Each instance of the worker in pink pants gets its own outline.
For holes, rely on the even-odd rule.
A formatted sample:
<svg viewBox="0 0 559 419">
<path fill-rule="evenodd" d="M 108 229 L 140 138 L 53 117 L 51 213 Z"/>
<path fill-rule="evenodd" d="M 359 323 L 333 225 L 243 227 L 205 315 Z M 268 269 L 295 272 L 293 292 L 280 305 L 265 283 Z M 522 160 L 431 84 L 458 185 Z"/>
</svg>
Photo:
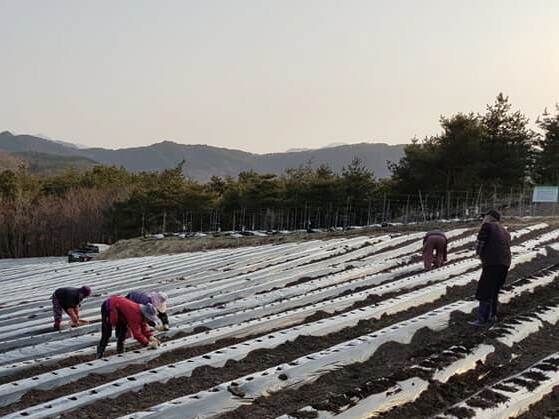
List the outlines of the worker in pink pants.
<svg viewBox="0 0 559 419">
<path fill-rule="evenodd" d="M 447 259 L 447 239 L 445 234 L 439 230 L 433 230 L 426 234 L 423 240 L 423 257 L 424 267 L 426 271 L 436 268 L 441 267 Z"/>
</svg>

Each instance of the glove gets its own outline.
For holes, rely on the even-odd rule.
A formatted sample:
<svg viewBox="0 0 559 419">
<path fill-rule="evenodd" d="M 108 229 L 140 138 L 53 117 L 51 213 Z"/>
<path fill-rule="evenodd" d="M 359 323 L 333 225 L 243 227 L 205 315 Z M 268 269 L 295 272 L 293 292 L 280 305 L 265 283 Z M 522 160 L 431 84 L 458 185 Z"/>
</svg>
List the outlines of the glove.
<svg viewBox="0 0 559 419">
<path fill-rule="evenodd" d="M 170 328 L 168 324 L 165 324 L 163 327 L 164 330 L 166 331 L 170 330 Z"/>
<path fill-rule="evenodd" d="M 162 331 L 166 330 L 164 325 L 160 324 L 157 324 L 155 327 L 156 330 L 158 331 Z"/>
<path fill-rule="evenodd" d="M 150 349 L 156 349 L 158 348 L 160 344 L 159 340 L 153 337 L 149 340 L 148 347 Z"/>
</svg>

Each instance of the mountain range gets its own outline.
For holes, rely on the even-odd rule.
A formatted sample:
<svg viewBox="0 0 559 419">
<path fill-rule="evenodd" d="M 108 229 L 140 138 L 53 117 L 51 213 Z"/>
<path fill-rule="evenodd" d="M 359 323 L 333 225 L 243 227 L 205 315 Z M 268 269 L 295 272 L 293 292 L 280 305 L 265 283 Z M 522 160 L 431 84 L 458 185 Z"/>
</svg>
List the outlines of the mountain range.
<svg viewBox="0 0 559 419">
<path fill-rule="evenodd" d="M 6 131 L 0 133 L 0 170 L 13 168 L 19 162 L 27 165 L 33 172 L 45 174 L 58 173 L 71 167 L 81 170 L 86 169 L 96 164 L 121 167 L 134 172 L 147 171 L 158 171 L 175 167 L 184 160 L 184 174 L 191 179 L 204 182 L 215 176 L 237 176 L 240 172 L 252 170 L 259 173 L 282 174 L 286 169 L 299 167 L 310 163 L 314 167 L 327 163 L 335 172 L 341 173 L 343 167 L 347 167 L 354 157 L 359 157 L 367 168 L 373 171 L 376 177 L 384 178 L 390 175 L 387 165 L 388 161 L 397 162 L 403 155 L 403 145 L 390 145 L 382 143 L 366 143 L 331 146 L 314 150 L 304 149 L 279 153 L 259 154 L 205 145 L 187 145 L 168 141 L 164 141 L 147 146 L 117 149 L 91 148 L 79 148 L 71 144 L 30 135 L 16 135 Z"/>
</svg>

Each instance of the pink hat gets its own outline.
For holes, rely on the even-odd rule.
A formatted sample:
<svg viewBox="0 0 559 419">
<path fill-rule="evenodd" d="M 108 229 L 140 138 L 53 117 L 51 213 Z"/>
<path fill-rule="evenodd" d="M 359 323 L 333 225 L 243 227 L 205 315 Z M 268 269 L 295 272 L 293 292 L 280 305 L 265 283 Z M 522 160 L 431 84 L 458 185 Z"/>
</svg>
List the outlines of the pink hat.
<svg viewBox="0 0 559 419">
<path fill-rule="evenodd" d="M 82 286 L 80 289 L 80 291 L 85 297 L 89 297 L 90 296 L 92 292 L 92 288 L 88 286 Z"/>
<path fill-rule="evenodd" d="M 157 310 L 158 311 L 162 313 L 165 313 L 167 309 L 166 300 L 168 299 L 168 295 L 164 292 L 153 292 L 149 294 L 153 305 Z"/>
</svg>

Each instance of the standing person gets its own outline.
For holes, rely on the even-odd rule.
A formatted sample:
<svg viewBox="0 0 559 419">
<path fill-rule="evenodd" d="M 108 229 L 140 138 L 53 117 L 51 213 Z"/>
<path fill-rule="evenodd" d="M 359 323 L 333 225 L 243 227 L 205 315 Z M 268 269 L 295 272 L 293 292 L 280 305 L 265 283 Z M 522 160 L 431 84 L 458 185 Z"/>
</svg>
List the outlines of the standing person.
<svg viewBox="0 0 559 419">
<path fill-rule="evenodd" d="M 475 297 L 479 300 L 478 320 L 469 322 L 473 326 L 485 326 L 497 320 L 498 299 L 498 295 L 502 286 L 504 285 L 511 262 L 510 239 L 510 235 L 500 223 L 501 217 L 500 213 L 495 210 L 489 210 L 485 216 L 480 230 L 478 234 L 476 252 L 480 258 L 482 263 L 482 271 Z"/>
<path fill-rule="evenodd" d="M 158 320 L 156 315 L 157 311 L 151 304 L 140 305 L 124 297 L 118 296 L 112 296 L 103 302 L 101 309 L 102 337 L 97 347 L 97 359 L 102 358 L 107 345 L 112 334 L 112 329 L 115 328 L 115 334 L 117 338 L 117 353 L 124 353 L 124 344 L 128 328 L 137 341 L 143 346 L 149 346 L 156 349 L 160 343 L 158 339 L 154 337 L 152 333 L 149 329 L 148 324 L 156 324 Z"/>
<path fill-rule="evenodd" d="M 79 319 L 79 310 L 81 302 L 83 299 L 91 295 L 92 289 L 88 286 L 83 286 L 80 288 L 71 288 L 69 287 L 56 289 L 51 298 L 52 302 L 54 319 L 54 330 L 59 332 L 64 311 L 71 317 L 71 325 L 74 327 L 89 323 L 86 321 Z"/>
<path fill-rule="evenodd" d="M 141 291 L 135 291 L 137 290 L 129 292 L 126 296 L 126 298 L 139 304 L 146 304 L 150 303 L 154 306 L 157 311 L 157 315 L 161 322 L 163 330 L 169 330 L 169 322 L 167 312 L 167 307 L 166 302 L 168 299 L 168 295 L 164 292 L 152 292 L 148 293 Z"/>
<path fill-rule="evenodd" d="M 424 267 L 427 272 L 434 267 L 437 268 L 442 266 L 447 259 L 447 247 L 448 241 L 446 236 L 441 230 L 432 230 L 426 234 L 423 240 L 423 257 Z"/>
</svg>

